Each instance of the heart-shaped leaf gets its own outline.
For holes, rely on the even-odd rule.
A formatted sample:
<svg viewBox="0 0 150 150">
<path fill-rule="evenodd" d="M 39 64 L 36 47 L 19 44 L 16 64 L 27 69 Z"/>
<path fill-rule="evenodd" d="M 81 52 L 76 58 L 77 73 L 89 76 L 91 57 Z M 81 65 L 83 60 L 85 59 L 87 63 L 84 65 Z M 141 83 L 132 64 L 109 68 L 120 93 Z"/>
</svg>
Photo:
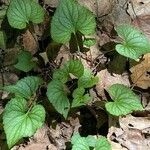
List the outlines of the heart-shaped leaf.
<svg viewBox="0 0 150 150">
<path fill-rule="evenodd" d="M 84 38 L 83 45 L 84 45 L 90 48 L 92 46 L 96 44 L 96 40 L 93 38 L 86 38 L 85 40 Z"/>
<path fill-rule="evenodd" d="M 22 71 L 27 72 L 28 72 L 33 69 L 36 65 L 36 63 L 32 60 L 32 56 L 30 52 L 26 51 L 22 51 L 19 55 L 18 53 L 18 62 L 15 66 L 14 64 L 15 68 L 16 68 Z"/>
<path fill-rule="evenodd" d="M 32 22 L 37 24 L 43 22 L 44 18 L 44 11 L 42 7 L 33 0 L 11 0 L 7 13 L 8 21 L 11 26 L 18 29 L 22 29 L 26 28 L 26 25 L 30 23 L 28 22 Z"/>
<path fill-rule="evenodd" d="M 72 136 L 71 140 L 71 144 L 72 142 L 73 146 L 72 150 L 89 150 L 94 148 L 94 150 L 111 150 L 111 146 L 107 139 L 105 137 L 101 136 L 97 138 L 93 136 L 90 135 L 86 137 L 82 137 L 77 133 L 76 133 Z"/>
<path fill-rule="evenodd" d="M 55 80 L 59 80 L 64 83 L 66 83 L 68 81 L 69 73 L 63 68 L 64 69 L 59 69 L 54 71 L 53 76 L 54 81 Z"/>
<path fill-rule="evenodd" d="M 66 72 L 67 72 L 69 76 L 69 72 L 70 73 L 79 78 L 80 77 L 83 75 L 84 71 L 84 67 L 81 61 L 79 60 L 71 60 L 67 62 L 66 63 L 64 66 L 65 73 Z"/>
<path fill-rule="evenodd" d="M 73 135 L 71 141 L 71 142 L 73 145 L 72 150 L 90 150 L 89 146 L 85 137 L 82 137 L 77 133 Z"/>
<path fill-rule="evenodd" d="M 78 86 L 80 87 L 89 88 L 97 84 L 99 79 L 97 78 L 99 77 L 94 77 L 92 74 L 91 70 L 87 69 L 84 69 L 84 74 L 79 78 L 78 82 Z"/>
<path fill-rule="evenodd" d="M 20 80 L 14 85 L 9 85 L 4 87 L 4 91 L 5 90 L 9 92 L 13 93 L 17 96 L 22 97 L 28 99 L 30 99 L 33 94 L 35 94 L 35 93 L 38 88 L 41 83 L 42 85 L 42 79 L 38 77 L 30 76 L 28 77 L 26 77 Z"/>
<path fill-rule="evenodd" d="M 69 42 L 71 38 L 71 34 L 74 33 L 74 34 L 78 31 L 85 35 L 93 34 L 95 31 L 96 24 L 95 19 L 92 13 L 84 7 L 80 5 L 74 0 L 61 0 L 52 19 L 51 28 L 51 33 L 53 40 L 59 43 L 64 43 Z"/>
<path fill-rule="evenodd" d="M 106 138 L 101 136 L 101 137 L 98 138 L 96 142 L 95 149 L 96 150 L 111 150 L 111 145 Z"/>
<path fill-rule="evenodd" d="M 73 93 L 73 98 L 74 98 L 72 103 L 72 107 L 77 107 L 85 105 L 91 100 L 91 96 L 90 98 L 89 94 L 85 94 L 84 96 L 85 90 L 83 87 L 78 87 L 80 88 L 75 89 Z"/>
<path fill-rule="evenodd" d="M 145 35 L 135 28 L 129 25 L 121 25 L 117 27 L 116 30 L 118 34 L 123 40 L 124 41 L 120 44 L 117 44 L 116 47 L 116 51 L 120 54 L 126 57 L 136 60 L 143 54 L 149 53 L 150 51 L 150 43 L 148 39 Z"/>
<path fill-rule="evenodd" d="M 52 80 L 48 85 L 47 92 L 47 96 L 49 100 L 57 111 L 65 117 L 63 118 L 66 118 L 68 114 L 69 108 L 70 110 L 70 106 L 69 99 L 67 97 L 67 87 L 63 84 L 64 83 L 58 80 Z"/>
<path fill-rule="evenodd" d="M 33 135 L 36 131 L 38 128 L 42 127 L 43 124 L 45 119 L 45 110 L 43 106 L 41 105 L 34 105 L 32 109 L 30 110 L 28 109 L 26 100 L 23 98 L 15 98 L 8 102 L 7 104 L 4 111 L 3 118 L 4 129 L 6 134 L 7 141 L 9 148 L 10 148 L 22 138 L 25 137 L 29 137 Z"/>
<path fill-rule="evenodd" d="M 140 102 L 140 100 L 137 95 L 134 94 L 129 88 L 124 85 L 119 84 L 115 84 L 111 86 L 108 90 L 108 92 L 112 98 L 114 102 L 107 102 L 105 106 L 107 111 L 111 114 L 116 116 L 125 115 L 132 112 L 133 111 L 139 110 L 143 110 L 143 108 Z"/>
</svg>

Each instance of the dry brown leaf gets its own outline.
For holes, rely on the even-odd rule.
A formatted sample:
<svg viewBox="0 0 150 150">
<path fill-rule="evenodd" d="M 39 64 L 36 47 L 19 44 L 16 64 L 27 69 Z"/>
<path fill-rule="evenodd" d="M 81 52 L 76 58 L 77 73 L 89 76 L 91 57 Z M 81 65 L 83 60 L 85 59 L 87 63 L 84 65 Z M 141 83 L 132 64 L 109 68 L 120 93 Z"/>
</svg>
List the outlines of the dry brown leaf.
<svg viewBox="0 0 150 150">
<path fill-rule="evenodd" d="M 119 120 L 119 121 L 121 128 L 125 129 L 129 128 L 133 129 L 137 129 L 143 131 L 146 129 L 150 128 L 150 118 L 148 117 L 135 117 L 131 115 L 128 115 L 124 117 L 120 117 Z"/>
<path fill-rule="evenodd" d="M 9 66 L 9 67 L 16 63 L 16 59 L 18 55 L 19 51 L 20 53 L 20 48 L 15 45 L 13 48 L 6 49 L 6 53 L 4 59 L 4 61 L 3 65 L 5 66 Z"/>
<path fill-rule="evenodd" d="M 132 24 L 137 27 L 150 39 L 150 15 L 145 15 L 147 16 L 142 16 L 137 18 L 133 20 Z"/>
<path fill-rule="evenodd" d="M 121 146 L 121 144 L 113 142 L 114 141 L 109 141 L 111 145 L 112 149 L 113 150 L 128 150 L 128 149 Z"/>
<path fill-rule="evenodd" d="M 77 0 L 79 3 L 87 8 L 95 14 L 97 14 L 99 17 L 102 16 L 109 14 L 112 10 L 115 3 L 115 0 L 99 0 L 97 1 L 93 0 L 95 1 L 91 0 L 85 0 L 87 1 L 83 0 Z M 57 7 L 58 3 L 58 0 L 45 0 L 44 3 L 51 6 L 52 7 Z"/>
<path fill-rule="evenodd" d="M 117 25 L 125 23 L 130 24 L 131 22 L 131 17 L 127 14 L 126 10 L 128 6 L 127 5 L 126 0 L 108 0 L 110 1 L 112 5 L 112 9 L 110 13 L 106 14 L 103 16 L 102 16 L 99 18 L 100 22 L 101 22 L 106 25 L 105 26 L 106 30 L 107 28 L 107 24 L 109 25 L 110 23 L 115 26 L 119 26 Z M 106 1 L 102 0 L 101 0 L 101 4 L 103 1 L 103 3 Z"/>
<path fill-rule="evenodd" d="M 149 150 L 150 142 L 149 138 L 147 138 L 143 135 L 141 131 L 137 129 L 121 128 L 111 127 L 109 130 L 108 137 L 109 141 L 116 141 L 118 145 L 118 142 L 121 146 L 123 146 L 119 148 L 122 150 L 122 148 L 123 147 L 125 147 L 129 150 Z M 117 148 L 113 150 L 118 150 L 118 148 Z"/>
<path fill-rule="evenodd" d="M 58 150 L 65 149 L 66 149 L 66 145 L 65 143 L 69 141 L 71 138 L 72 132 L 73 134 L 73 129 L 71 125 L 67 123 L 63 122 L 59 123 L 57 123 L 57 124 L 55 128 L 55 129 L 51 127 L 50 128 L 50 133 L 51 137 L 55 140 L 55 144 Z"/>
<path fill-rule="evenodd" d="M 0 76 L 0 86 L 4 84 L 5 86 L 8 85 L 16 83 L 18 79 L 18 76 L 16 74 L 9 72 L 5 72 L 4 71 L 3 76 L 4 77 Z M 10 92 L 3 91 L 0 90 L 0 95 L 2 100 L 6 99 L 7 97 L 8 99 L 9 93 Z M 2 111 L 1 110 L 0 108 L 0 115 Z"/>
<path fill-rule="evenodd" d="M 58 6 L 58 2 L 60 1 L 56 0 L 44 0 L 44 4 L 52 7 L 57 7 Z"/>
<path fill-rule="evenodd" d="M 56 64 L 61 64 L 63 66 L 65 62 L 69 60 L 71 58 L 71 54 L 69 49 L 68 46 L 64 45 L 62 45 L 59 51 L 55 60 Z"/>
<path fill-rule="evenodd" d="M 144 57 L 144 61 L 142 61 L 139 65 L 138 63 L 135 67 L 134 65 L 130 70 L 132 74 L 131 75 L 131 79 L 135 87 L 136 86 L 137 86 L 143 89 L 148 89 L 146 88 L 150 87 L 150 53 L 146 54 Z"/>
<path fill-rule="evenodd" d="M 130 0 L 131 4 L 130 2 L 129 5 L 128 10 L 127 10 L 129 14 L 131 17 L 132 18 L 136 18 L 138 16 L 142 16 L 149 15 L 150 13 L 150 0 Z"/>
<path fill-rule="evenodd" d="M 34 39 L 37 37 L 33 37 L 33 36 L 29 30 L 26 30 L 26 31 L 22 36 L 23 47 L 28 51 L 32 53 L 33 54 L 35 54 L 37 52 L 38 46 L 37 42 L 35 41 L 38 39 Z"/>
<path fill-rule="evenodd" d="M 80 121 L 78 117 L 69 117 L 68 120 L 69 120 L 71 125 L 73 128 L 74 132 L 78 132 L 80 127 L 81 127 Z"/>
</svg>

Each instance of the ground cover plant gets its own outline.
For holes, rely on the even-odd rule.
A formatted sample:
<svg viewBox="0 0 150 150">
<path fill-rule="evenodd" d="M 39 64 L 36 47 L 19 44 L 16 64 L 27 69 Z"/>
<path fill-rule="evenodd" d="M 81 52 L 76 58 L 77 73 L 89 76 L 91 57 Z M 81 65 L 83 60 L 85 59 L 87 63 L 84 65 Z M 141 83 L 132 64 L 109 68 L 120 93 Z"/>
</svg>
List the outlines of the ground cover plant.
<svg viewBox="0 0 150 150">
<path fill-rule="evenodd" d="M 137 112 L 144 112 L 144 108 L 139 95 L 134 89 L 136 82 L 131 86 L 119 83 L 111 84 L 108 88 L 104 88 L 105 97 L 99 96 L 96 89 L 96 97 L 92 94 L 95 89 L 103 79 L 98 74 L 97 64 L 92 59 L 92 53 L 90 53 L 90 62 L 85 62 L 84 56 L 91 51 L 91 47 L 97 43 L 95 36 L 97 29 L 97 23 L 96 16 L 86 7 L 75 0 L 60 0 L 55 10 L 51 13 L 42 5 L 41 1 L 29 0 L 11 0 L 7 3 L 4 2 L 0 10 L 0 45 L 1 51 L 0 58 L 0 63 L 1 77 L 2 81 L 0 86 L 1 94 L 1 102 L 3 110 L 1 114 L 1 121 L 2 131 L 4 135 L 5 145 L 5 149 L 10 149 L 14 146 L 25 142 L 27 138 L 33 137 L 35 133 L 45 125 L 50 126 L 55 122 L 55 126 L 61 122 L 69 122 L 70 117 L 78 116 L 80 120 L 82 115 L 86 118 L 86 114 L 81 112 L 88 110 L 91 114 L 98 115 L 95 110 L 101 110 L 103 114 L 107 115 L 111 118 L 117 118 Z M 115 55 L 122 59 L 119 64 L 124 60 L 122 65 L 130 64 L 134 65 L 141 61 L 146 54 L 150 53 L 150 44 L 149 40 L 144 33 L 132 25 L 123 23 L 114 27 L 113 30 L 116 39 L 113 43 L 113 49 L 103 54 L 107 57 Z M 113 149 L 110 140 L 107 139 L 107 135 L 99 132 L 92 128 L 96 133 L 91 132 L 83 134 L 80 129 L 71 132 L 70 139 L 64 143 L 69 143 L 65 149 L 80 150 L 109 150 Z M 30 51 L 21 41 L 22 34 L 29 33 L 36 46 L 36 52 Z M 6 68 L 14 71 L 18 78 L 13 84 L 5 84 L 4 73 Z M 5 65 L 6 52 L 10 47 L 18 50 L 13 62 Z M 58 57 L 62 47 L 64 47 L 65 51 L 69 51 L 69 57 L 62 63 L 61 57 L 58 64 L 56 57 Z M 40 30 L 36 28 L 41 25 L 44 30 L 41 35 L 37 35 Z M 104 129 L 103 123 L 99 126 Z M 30 39 L 28 39 L 26 44 L 30 43 Z M 106 65 L 106 69 L 111 63 L 111 59 L 109 65 Z M 46 19 L 48 17 L 48 23 Z"/>
</svg>

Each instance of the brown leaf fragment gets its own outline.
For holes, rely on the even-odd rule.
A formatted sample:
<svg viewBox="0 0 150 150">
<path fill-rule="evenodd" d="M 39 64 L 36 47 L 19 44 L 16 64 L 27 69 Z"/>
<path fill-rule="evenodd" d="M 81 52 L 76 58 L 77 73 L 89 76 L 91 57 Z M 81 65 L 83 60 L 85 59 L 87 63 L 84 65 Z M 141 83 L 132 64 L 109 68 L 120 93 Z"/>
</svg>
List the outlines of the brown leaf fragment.
<svg viewBox="0 0 150 150">
<path fill-rule="evenodd" d="M 121 145 L 120 150 L 122 150 L 122 147 L 124 147 L 128 149 L 129 150 L 149 150 L 150 143 L 149 139 L 144 136 L 140 130 L 136 129 L 132 129 L 128 128 L 123 129 L 122 128 L 122 132 L 120 132 L 121 129 L 121 128 L 111 127 L 109 130 L 109 132 L 108 136 L 109 140 L 116 143 Z M 115 150 L 117 150 L 117 148 L 112 148 Z M 119 132 L 121 133 L 119 134 L 117 134 Z"/>
<path fill-rule="evenodd" d="M 27 50 L 33 54 L 35 54 L 38 48 L 38 46 L 36 40 L 38 40 L 34 38 L 37 38 L 33 36 L 29 30 L 26 30 L 26 31 L 22 36 L 23 47 Z"/>
<path fill-rule="evenodd" d="M 132 24 L 140 29 L 149 39 L 150 41 L 150 15 L 145 15 L 147 16 L 139 16 L 139 17 L 134 19 L 132 23 Z"/>
<path fill-rule="evenodd" d="M 131 79 L 135 87 L 136 86 L 137 86 L 143 89 L 148 89 L 146 88 L 150 87 L 150 53 L 149 53 L 144 56 L 144 60 L 139 64 L 136 64 L 138 65 L 132 67 L 130 70 L 132 74 L 131 75 Z"/>
<path fill-rule="evenodd" d="M 128 13 L 131 17 L 132 18 L 136 18 L 138 16 L 142 16 L 149 15 L 150 13 L 150 8 L 149 10 L 150 6 L 150 0 L 130 0 L 130 3 L 129 3 L 127 11 Z"/>
<path fill-rule="evenodd" d="M 120 117 L 119 120 L 119 121 L 121 128 L 125 129 L 124 130 L 128 128 L 133 129 L 137 129 L 141 131 L 146 130 L 144 129 L 150 128 L 150 118 L 148 117 L 135 117 L 131 115 L 128 115 L 124 117 Z"/>
</svg>

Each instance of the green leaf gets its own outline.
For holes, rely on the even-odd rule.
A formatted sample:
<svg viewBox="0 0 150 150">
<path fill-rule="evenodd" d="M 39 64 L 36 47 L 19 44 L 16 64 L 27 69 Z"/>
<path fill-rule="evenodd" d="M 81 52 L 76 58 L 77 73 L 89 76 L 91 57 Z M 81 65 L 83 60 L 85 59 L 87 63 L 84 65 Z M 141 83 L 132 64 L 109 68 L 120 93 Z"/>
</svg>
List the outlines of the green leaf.
<svg viewBox="0 0 150 150">
<path fill-rule="evenodd" d="M 79 60 L 71 60 L 67 62 L 64 66 L 64 69 L 67 73 L 68 71 L 68 75 L 70 73 L 79 78 L 80 77 L 83 75 L 84 71 L 84 67 L 81 61 Z"/>
<path fill-rule="evenodd" d="M 93 136 L 91 135 L 90 135 L 86 137 L 86 140 L 90 148 L 91 147 L 95 147 L 97 139 Z"/>
<path fill-rule="evenodd" d="M 45 110 L 43 106 L 41 105 L 34 105 L 32 109 L 29 112 L 28 110 L 27 103 L 25 99 L 23 98 L 15 98 L 8 102 L 7 104 L 4 111 L 3 118 L 4 130 L 6 134 L 7 141 L 9 148 L 10 148 L 18 142 L 21 138 L 25 137 L 29 137 L 33 135 L 36 131 L 38 128 L 42 127 L 43 124 L 45 119 Z"/>
<path fill-rule="evenodd" d="M 44 18 L 44 11 L 42 7 L 33 0 L 11 0 L 7 13 L 8 21 L 11 26 L 18 29 L 22 29 L 26 28 L 27 24 L 29 24 L 29 22 L 32 22 L 37 24 L 43 22 Z"/>
<path fill-rule="evenodd" d="M 140 102 L 140 100 L 136 94 L 135 96 L 135 93 L 130 89 L 124 85 L 119 84 L 115 84 L 111 86 L 108 90 L 108 92 L 112 98 L 114 102 L 107 102 L 105 106 L 107 111 L 111 114 L 116 116 L 125 115 L 132 112 L 133 111 L 139 110 L 143 110 L 143 108 Z"/>
<path fill-rule="evenodd" d="M 90 47 L 96 44 L 96 40 L 93 38 L 86 38 L 83 43 L 85 46 Z"/>
<path fill-rule="evenodd" d="M 20 55 L 19 53 L 18 56 L 18 62 L 15 66 L 14 64 L 15 68 L 17 68 L 19 70 L 26 72 L 28 72 L 33 69 L 36 65 L 36 63 L 32 60 L 32 56 L 30 52 L 26 51 L 21 51 Z"/>
<path fill-rule="evenodd" d="M 72 150 L 90 150 L 89 146 L 85 137 L 82 137 L 77 133 L 73 135 L 71 141 L 71 142 L 73 145 Z"/>
<path fill-rule="evenodd" d="M 5 49 L 6 47 L 6 42 L 7 38 L 5 32 L 4 31 L 0 31 L 0 48 Z"/>
<path fill-rule="evenodd" d="M 111 145 L 105 137 L 101 137 L 99 138 L 98 138 L 95 146 L 95 150 L 111 150 Z"/>
<path fill-rule="evenodd" d="M 71 38 L 71 34 L 74 33 L 74 34 L 78 31 L 85 35 L 93 34 L 95 31 L 96 24 L 95 19 L 92 13 L 84 7 L 80 5 L 74 0 L 61 0 L 52 19 L 51 28 L 51 34 L 54 41 L 60 43 L 64 43 L 69 42 Z"/>
<path fill-rule="evenodd" d="M 94 77 L 92 74 L 91 70 L 87 69 L 85 69 L 84 72 L 83 76 L 80 77 L 78 81 L 78 86 L 80 87 L 89 88 L 97 84 L 99 79 L 97 78 L 99 77 Z"/>
<path fill-rule="evenodd" d="M 88 95 L 90 94 L 85 94 L 84 96 L 85 90 L 83 87 L 78 87 L 80 88 L 75 89 L 73 93 L 73 98 L 74 98 L 72 103 L 72 107 L 78 107 L 84 105 L 86 105 L 91 99 L 92 98 Z"/>
<path fill-rule="evenodd" d="M 143 54 L 149 53 L 150 51 L 150 43 L 148 39 L 145 35 L 135 28 L 129 25 L 121 25 L 119 26 L 118 26 L 116 30 L 118 34 L 123 40 L 124 41 L 120 44 L 117 44 L 116 47 L 116 51 L 120 54 L 126 57 L 136 60 Z"/>
<path fill-rule="evenodd" d="M 71 140 L 71 144 L 72 142 L 73 146 L 72 150 L 90 150 L 90 148 L 94 148 L 94 150 L 111 150 L 111 145 L 105 137 L 102 137 L 102 136 L 97 139 L 93 136 L 90 135 L 86 137 L 82 137 L 77 133 L 76 133 L 72 136 Z"/>
<path fill-rule="evenodd" d="M 4 5 L 1 5 L 0 10 L 0 29 L 3 21 L 3 20 L 5 17 L 8 6 Z"/>
<path fill-rule="evenodd" d="M 71 60 L 67 62 L 66 62 L 64 66 L 64 68 L 55 70 L 54 74 L 53 75 L 53 79 L 55 80 L 59 80 L 64 83 L 66 83 L 68 81 L 69 73 L 73 74 L 74 76 L 78 77 L 82 76 L 84 71 L 84 67 L 81 62 L 82 61 L 76 60 Z"/>
<path fill-rule="evenodd" d="M 53 76 L 53 80 L 59 80 L 63 83 L 66 83 L 68 81 L 69 73 L 65 71 L 67 70 L 64 69 L 58 69 L 54 71 Z"/>
<path fill-rule="evenodd" d="M 42 84 L 42 79 L 38 77 L 31 76 L 27 76 L 29 77 L 26 77 L 20 80 L 14 85 L 5 86 L 4 89 L 5 90 L 9 92 L 17 94 L 15 95 L 21 97 L 28 99 L 30 99 L 32 95 L 34 95 L 40 84 Z"/>
<path fill-rule="evenodd" d="M 6 12 L 8 8 L 6 5 L 2 5 L 0 9 L 0 21 L 2 18 L 3 20 L 6 14 Z"/>
<path fill-rule="evenodd" d="M 57 111 L 65 117 L 63 118 L 67 118 L 68 112 L 70 108 L 69 98 L 68 100 L 67 95 L 67 88 L 61 81 L 57 80 L 52 80 L 48 85 L 47 92 L 47 96 L 49 100 Z"/>
</svg>

